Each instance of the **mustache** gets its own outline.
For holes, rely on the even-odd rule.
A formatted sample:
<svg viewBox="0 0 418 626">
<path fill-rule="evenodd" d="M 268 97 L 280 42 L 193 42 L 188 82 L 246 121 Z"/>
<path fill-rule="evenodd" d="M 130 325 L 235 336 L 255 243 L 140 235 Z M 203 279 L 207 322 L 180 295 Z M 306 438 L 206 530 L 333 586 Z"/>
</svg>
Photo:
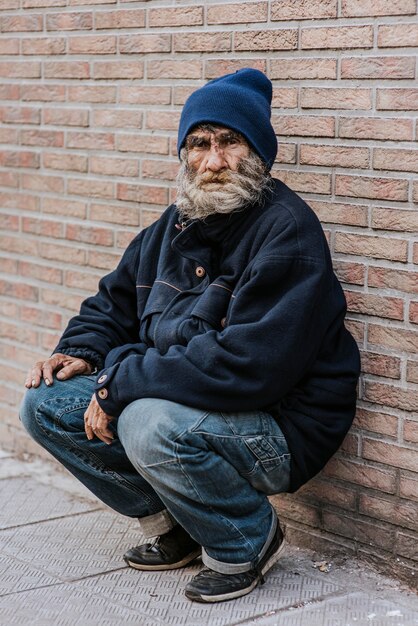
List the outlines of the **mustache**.
<svg viewBox="0 0 418 626">
<path fill-rule="evenodd" d="M 225 170 L 218 172 L 212 172 L 208 171 L 201 174 L 196 174 L 193 178 L 194 182 L 198 188 L 212 183 L 223 184 L 231 182 L 232 178 L 230 172 Z"/>
</svg>

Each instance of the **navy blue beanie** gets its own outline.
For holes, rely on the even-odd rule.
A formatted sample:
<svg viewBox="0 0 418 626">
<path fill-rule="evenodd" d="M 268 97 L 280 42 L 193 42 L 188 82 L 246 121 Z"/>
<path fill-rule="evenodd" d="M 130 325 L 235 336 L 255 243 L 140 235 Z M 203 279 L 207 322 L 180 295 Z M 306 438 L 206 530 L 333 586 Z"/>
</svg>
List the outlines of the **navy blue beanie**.
<svg viewBox="0 0 418 626">
<path fill-rule="evenodd" d="M 178 154 L 183 146 L 187 135 L 195 127 L 200 124 L 209 123 L 224 126 L 241 133 L 270 169 L 273 165 L 277 152 L 277 141 L 275 133 L 270 121 L 272 92 L 272 83 L 261 71 L 250 68 L 246 68 L 211 81 L 191 94 L 184 106 L 180 120 L 178 136 Z"/>
</svg>

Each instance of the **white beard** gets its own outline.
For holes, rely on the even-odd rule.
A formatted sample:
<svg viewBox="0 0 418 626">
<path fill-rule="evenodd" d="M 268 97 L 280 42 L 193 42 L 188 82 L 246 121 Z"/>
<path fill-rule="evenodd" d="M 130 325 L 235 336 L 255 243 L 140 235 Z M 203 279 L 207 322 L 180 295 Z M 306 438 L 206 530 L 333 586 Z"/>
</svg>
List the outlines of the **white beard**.
<svg viewBox="0 0 418 626">
<path fill-rule="evenodd" d="M 202 174 L 198 174 L 189 168 L 187 164 L 187 155 L 182 151 L 181 158 L 182 162 L 177 178 L 177 198 L 176 203 L 180 216 L 185 219 L 203 219 L 212 214 L 226 214 L 242 209 L 249 204 L 254 204 L 258 202 L 266 189 L 270 186 L 272 180 L 263 162 L 257 154 L 253 153 L 240 160 L 237 171 L 225 170 L 218 172 L 206 172 Z"/>
</svg>

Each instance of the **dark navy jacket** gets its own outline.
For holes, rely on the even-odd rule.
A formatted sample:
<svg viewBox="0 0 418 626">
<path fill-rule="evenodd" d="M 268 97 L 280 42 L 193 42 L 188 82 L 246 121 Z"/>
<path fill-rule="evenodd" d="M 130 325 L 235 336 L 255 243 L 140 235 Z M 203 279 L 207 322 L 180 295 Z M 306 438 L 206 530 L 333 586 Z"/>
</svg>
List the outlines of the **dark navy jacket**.
<svg viewBox="0 0 418 626">
<path fill-rule="evenodd" d="M 102 370 L 97 379 L 96 394 L 103 411 L 115 417 L 132 401 L 145 397 L 157 397 L 207 410 L 230 412 L 263 409 L 274 415 L 286 438 L 292 457 L 291 490 L 295 490 L 319 471 L 340 445 L 354 418 L 359 367 L 359 356 L 356 344 L 344 325 L 346 306 L 342 289 L 333 272 L 328 246 L 318 219 L 306 203 L 281 182 L 274 180 L 274 188 L 260 204 L 229 215 L 212 215 L 204 221 L 194 220 L 179 232 L 178 217 L 175 205 L 170 206 L 158 221 L 140 233 L 128 247 L 116 270 L 101 280 L 98 294 L 83 302 L 79 315 L 71 320 L 55 351 L 85 358 Z"/>
</svg>

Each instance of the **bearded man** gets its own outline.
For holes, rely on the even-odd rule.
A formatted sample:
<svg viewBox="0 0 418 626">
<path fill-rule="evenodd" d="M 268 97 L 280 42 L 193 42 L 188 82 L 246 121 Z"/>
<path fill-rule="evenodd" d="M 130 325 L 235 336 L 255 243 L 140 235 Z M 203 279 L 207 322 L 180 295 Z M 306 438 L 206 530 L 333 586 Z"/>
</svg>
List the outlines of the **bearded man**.
<svg viewBox="0 0 418 626">
<path fill-rule="evenodd" d="M 212 81 L 193 93 L 184 105 L 179 128 L 178 146 L 181 163 L 177 199 L 156 222 L 133 239 L 116 270 L 101 280 L 98 293 L 85 301 L 67 327 L 52 357 L 36 364 L 29 374 L 20 417 L 29 433 L 106 504 L 127 517 L 138 518 L 143 535 L 150 540 L 129 550 L 124 557 L 129 565 L 142 571 L 181 568 L 201 555 L 204 567 L 186 587 L 186 597 L 199 602 L 216 602 L 249 594 L 277 560 L 283 547 L 283 533 L 267 495 L 294 491 L 316 474 L 339 447 L 354 417 L 359 363 L 358 349 L 344 325 L 345 301 L 341 287 L 333 273 L 328 246 L 315 214 L 296 194 L 269 174 L 278 147 L 270 119 L 272 84 L 259 70 L 245 69 Z"/>
</svg>

